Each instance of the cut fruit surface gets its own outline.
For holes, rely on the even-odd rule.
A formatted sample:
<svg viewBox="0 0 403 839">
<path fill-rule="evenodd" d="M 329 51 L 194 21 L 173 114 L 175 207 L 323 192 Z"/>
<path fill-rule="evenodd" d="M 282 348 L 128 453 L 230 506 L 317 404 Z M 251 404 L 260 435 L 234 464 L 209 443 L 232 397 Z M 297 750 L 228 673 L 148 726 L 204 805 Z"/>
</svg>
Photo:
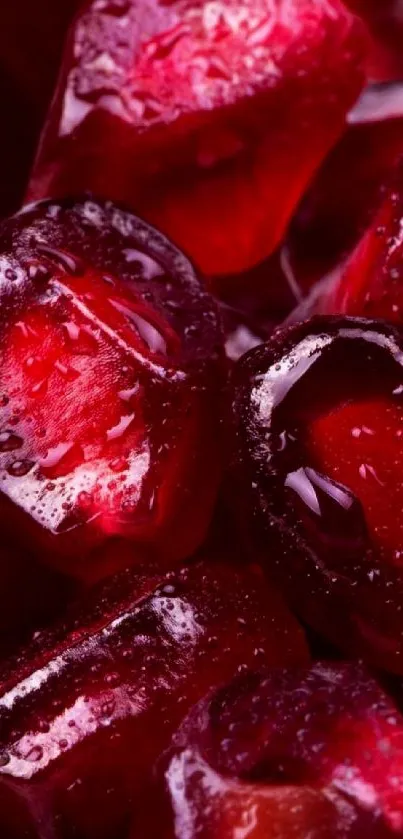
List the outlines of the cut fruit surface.
<svg viewBox="0 0 403 839">
<path fill-rule="evenodd" d="M 185 557 L 201 542 L 209 521 L 220 475 L 219 393 L 224 373 L 219 320 L 215 306 L 181 253 L 151 227 L 112 205 L 85 200 L 61 204 L 49 203 L 33 207 L 4 224 L 0 232 L 1 365 L 0 382 L 0 518 L 9 538 L 28 541 L 39 557 L 83 579 L 95 579 L 131 562 L 124 540 L 131 542 L 133 562 L 144 561 L 156 551 L 163 565 Z"/>
<path fill-rule="evenodd" d="M 252 351 L 239 362 L 235 373 L 233 410 L 237 435 L 233 465 L 239 481 L 234 500 L 246 522 L 253 515 L 247 534 L 268 570 L 276 575 L 296 610 L 334 644 L 397 672 L 403 672 L 402 618 L 403 576 L 402 572 L 403 534 L 401 527 L 403 390 L 402 333 L 380 320 L 318 318 L 277 335 L 271 342 Z"/>
<path fill-rule="evenodd" d="M 164 839 L 232 839 L 237 835 L 260 839 L 351 839 L 366 836 L 376 839 L 402 836 L 403 757 L 403 718 L 392 701 L 363 667 L 356 664 L 315 663 L 310 669 L 276 670 L 242 676 L 200 703 L 189 715 L 174 739 L 172 748 L 160 768 L 151 818 L 145 819 L 146 827 L 138 833 L 135 825 L 131 836 L 160 837 Z"/>
<path fill-rule="evenodd" d="M 10 839 L 37 835 L 44 823 L 55 839 L 111 839 L 128 834 L 129 821 L 142 808 L 144 792 L 151 783 L 152 766 L 190 706 L 211 689 L 237 674 L 263 665 L 306 664 L 308 654 L 302 630 L 258 569 L 204 561 L 159 581 L 151 576 L 142 578 L 136 572 L 126 572 L 86 596 L 66 624 L 38 637 L 32 647 L 21 651 L 18 659 L 3 665 L 0 693 L 0 834 Z"/>
</svg>

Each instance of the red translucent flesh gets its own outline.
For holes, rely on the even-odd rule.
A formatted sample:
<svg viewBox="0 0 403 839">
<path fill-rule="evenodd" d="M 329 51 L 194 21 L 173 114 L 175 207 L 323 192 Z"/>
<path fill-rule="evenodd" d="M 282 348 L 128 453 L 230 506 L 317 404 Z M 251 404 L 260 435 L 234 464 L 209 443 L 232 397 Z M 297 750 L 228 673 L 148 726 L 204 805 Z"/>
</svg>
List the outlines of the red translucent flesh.
<svg viewBox="0 0 403 839">
<path fill-rule="evenodd" d="M 156 582 L 125 573 L 92 597 L 95 606 L 91 610 L 85 602 L 77 621 L 39 638 L 32 649 L 21 652 L 19 659 L 3 666 L 3 683 L 0 693 L 0 826 L 7 839 L 18 839 L 22 835 L 36 835 L 42 822 L 54 838 L 113 839 L 125 832 L 130 813 L 142 808 L 142 788 L 151 783 L 151 767 L 191 704 L 215 686 L 241 672 L 268 663 L 277 666 L 286 661 L 291 665 L 307 662 L 308 656 L 303 633 L 276 593 L 265 582 L 260 570 L 221 563 L 200 563 L 167 578 L 153 591 Z"/>
<path fill-rule="evenodd" d="M 314 283 L 343 262 L 355 247 L 372 221 L 384 197 L 385 186 L 389 183 L 397 161 L 403 152 L 403 85 L 391 85 L 387 87 L 372 86 L 368 88 L 351 114 L 349 124 L 343 137 L 332 151 L 319 171 L 294 218 L 288 234 L 286 251 L 295 280 L 302 293 L 307 293 Z M 332 313 L 334 304 L 333 298 L 325 310 Z"/>
<path fill-rule="evenodd" d="M 241 677 L 201 702 L 189 715 L 174 739 L 170 756 L 160 765 L 157 795 L 161 796 L 161 808 L 153 808 L 169 827 L 162 837 L 217 837 L 229 839 L 239 834 L 259 838 L 285 839 L 309 836 L 314 838 L 383 837 L 400 835 L 403 828 L 402 806 L 403 786 L 403 719 L 393 703 L 361 665 L 317 663 L 309 669 L 273 670 Z M 162 835 L 151 831 L 144 836 Z"/>
<path fill-rule="evenodd" d="M 320 298 L 318 308 L 325 312 L 340 312 L 344 314 L 383 318 L 401 324 L 403 308 L 402 283 L 402 255 L 403 251 L 402 232 L 403 204 L 401 192 L 403 169 L 399 167 L 395 187 L 389 191 L 371 226 L 352 255 L 340 279 L 331 290 Z"/>
<path fill-rule="evenodd" d="M 327 638 L 350 653 L 356 653 L 391 670 L 402 673 L 403 534 L 400 526 L 401 494 L 401 442 L 403 377 L 401 332 L 383 322 L 323 317 L 280 334 L 270 343 L 249 353 L 238 365 L 234 377 L 233 409 L 237 435 L 234 463 L 237 492 L 228 487 L 244 527 L 252 514 L 253 525 L 246 528 L 245 537 L 270 571 L 276 575 L 294 608 Z"/>
<path fill-rule="evenodd" d="M 340 405 L 312 421 L 307 434 L 307 445 L 316 463 L 320 465 L 321 471 L 337 482 L 349 487 L 364 508 L 366 522 L 373 544 L 377 546 L 383 560 L 403 568 L 403 522 L 397 512 L 403 505 L 402 465 L 400 458 L 400 441 L 403 441 L 402 408 L 398 397 L 394 405 L 391 398 L 371 399 Z"/>
<path fill-rule="evenodd" d="M 143 0 L 106 4 L 92 0 L 77 18 L 68 40 L 59 83 L 28 190 L 28 200 L 92 189 L 96 194 L 123 201 L 173 237 L 208 275 L 235 274 L 260 262 L 274 249 L 296 204 L 317 165 L 342 131 L 345 115 L 358 94 L 363 81 L 362 61 L 365 41 L 360 24 L 338 0 L 276 0 L 268 5 L 264 0 L 233 0 L 213 7 L 207 2 Z"/>
<path fill-rule="evenodd" d="M 170 563 L 188 555 L 200 543 L 210 518 L 219 479 L 220 454 L 218 404 L 223 372 L 220 328 L 214 303 L 204 291 L 187 260 L 156 231 L 110 204 L 89 201 L 38 205 L 7 222 L 0 231 L 1 360 L 0 387 L 0 472 L 1 488 L 0 517 L 3 528 L 15 542 L 24 538 L 40 557 L 70 574 L 91 580 L 127 564 L 129 557 L 116 537 L 132 541 L 132 563 L 157 552 L 162 563 Z"/>
<path fill-rule="evenodd" d="M 354 0 L 345 0 L 347 6 L 360 15 L 367 25 L 371 36 L 371 41 L 368 59 L 367 71 L 370 78 L 380 81 L 386 81 L 392 79 L 401 79 L 403 72 L 403 63 L 401 46 L 403 34 L 403 25 L 400 0 Z"/>
</svg>

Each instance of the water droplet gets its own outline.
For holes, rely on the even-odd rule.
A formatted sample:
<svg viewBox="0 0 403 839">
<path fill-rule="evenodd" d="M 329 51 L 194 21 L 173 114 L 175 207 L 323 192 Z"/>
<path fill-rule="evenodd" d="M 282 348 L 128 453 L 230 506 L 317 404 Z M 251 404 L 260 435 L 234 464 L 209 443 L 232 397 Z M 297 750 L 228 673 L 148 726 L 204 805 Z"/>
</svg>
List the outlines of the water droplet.
<svg viewBox="0 0 403 839">
<path fill-rule="evenodd" d="M 49 379 L 45 378 L 33 385 L 30 391 L 30 395 L 33 397 L 37 397 L 42 396 L 46 393 L 48 385 L 48 380 Z"/>
<path fill-rule="evenodd" d="M 33 468 L 34 464 L 32 461 L 26 460 L 17 460 L 7 466 L 7 472 L 14 477 L 22 477 L 26 475 Z"/>
<path fill-rule="evenodd" d="M 32 747 L 29 752 L 25 756 L 25 760 L 34 763 L 39 762 L 43 757 L 43 748 L 38 745 Z"/>
<path fill-rule="evenodd" d="M 167 344 L 165 339 L 159 330 L 141 315 L 133 309 L 113 299 L 109 299 L 112 306 L 117 309 L 120 313 L 124 315 L 135 328 L 139 335 L 149 348 L 151 352 L 167 355 Z"/>
<path fill-rule="evenodd" d="M 86 326 L 80 326 L 73 321 L 67 321 L 62 324 L 66 334 L 66 336 L 70 344 L 70 348 L 74 353 L 82 355 L 90 354 L 92 355 L 98 351 L 98 343 L 96 338 L 90 328 Z"/>
<path fill-rule="evenodd" d="M 14 270 L 10 268 L 9 268 L 5 270 L 5 276 L 8 280 L 13 281 L 17 280 L 18 276 L 17 272 Z"/>
<path fill-rule="evenodd" d="M 81 276 L 84 272 L 84 267 L 82 261 L 75 256 L 63 250 L 43 245 L 39 245 L 37 248 L 38 252 L 49 258 L 61 268 L 67 274 L 75 276 Z"/>
<path fill-rule="evenodd" d="M 109 685 L 113 686 L 117 686 L 120 683 L 121 679 L 120 674 L 116 672 L 112 672 L 105 675 L 105 682 Z"/>
<path fill-rule="evenodd" d="M 127 263 L 130 264 L 131 269 L 136 271 L 140 275 L 142 279 L 151 280 L 163 276 L 165 272 L 162 266 L 148 255 L 133 248 L 123 249 L 123 254 Z"/>
<path fill-rule="evenodd" d="M 85 491 L 81 491 L 77 496 L 77 500 L 80 506 L 86 508 L 90 506 L 92 501 L 91 494 Z"/>
<path fill-rule="evenodd" d="M 139 389 L 139 385 L 137 383 L 133 388 L 119 391 L 118 394 L 119 398 L 126 402 L 128 402 L 138 393 Z"/>
<path fill-rule="evenodd" d="M 122 416 L 118 423 L 107 431 L 106 436 L 108 441 L 114 440 L 120 437 L 124 434 L 131 424 L 135 418 L 135 414 L 133 414 Z"/>
<path fill-rule="evenodd" d="M 59 360 L 57 360 L 54 365 L 57 370 L 67 379 L 71 381 L 77 379 L 80 375 L 79 371 L 78 371 L 70 365 L 66 365 Z"/>
<path fill-rule="evenodd" d="M 111 470 L 115 472 L 121 472 L 129 468 L 129 464 L 126 458 L 122 457 L 118 457 L 111 461 L 110 466 Z"/>
<path fill-rule="evenodd" d="M 110 717 L 113 715 L 115 708 L 116 703 L 114 699 L 110 698 L 103 703 L 101 707 L 101 712 L 102 716 L 106 717 Z"/>
<path fill-rule="evenodd" d="M 40 282 L 44 283 L 49 280 L 50 276 L 49 268 L 43 264 L 38 262 L 30 264 L 28 268 L 28 275 L 31 280 L 35 282 Z"/>
<path fill-rule="evenodd" d="M 13 432 L 8 430 L 4 430 L 0 432 L 0 452 L 12 451 L 20 448 L 23 444 L 23 439 L 17 435 Z"/>
</svg>

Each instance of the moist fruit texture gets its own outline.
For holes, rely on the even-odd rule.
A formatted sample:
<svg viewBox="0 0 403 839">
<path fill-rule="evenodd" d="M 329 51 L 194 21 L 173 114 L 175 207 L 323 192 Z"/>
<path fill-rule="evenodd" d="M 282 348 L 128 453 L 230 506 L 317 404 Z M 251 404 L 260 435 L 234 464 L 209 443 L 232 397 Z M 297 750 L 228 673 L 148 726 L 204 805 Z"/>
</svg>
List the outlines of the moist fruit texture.
<svg viewBox="0 0 403 839">
<path fill-rule="evenodd" d="M 358 315 L 381 318 L 397 323 L 402 323 L 403 315 L 402 257 L 403 253 L 402 227 L 403 217 L 403 168 L 401 162 L 393 179 L 392 186 L 388 191 L 371 226 L 365 233 L 349 260 L 339 280 L 320 296 L 315 308 L 325 313 L 338 312 L 349 315 Z"/>
<path fill-rule="evenodd" d="M 402 47 L 403 27 L 401 0 L 351 0 L 346 0 L 346 5 L 362 17 L 368 27 L 371 39 L 367 63 L 367 71 L 370 78 L 381 82 L 393 79 L 401 79 L 403 70 Z"/>
<path fill-rule="evenodd" d="M 349 115 L 345 132 L 318 171 L 293 218 L 285 245 L 292 273 L 302 296 L 307 293 L 317 281 L 336 268 L 340 275 L 343 271 L 343 264 L 372 222 L 385 196 L 385 188 L 393 177 L 396 165 L 403 152 L 403 84 L 369 85 Z M 336 311 L 332 297 L 332 308 L 328 307 L 329 314 Z"/>
<path fill-rule="evenodd" d="M 166 565 L 185 557 L 199 544 L 208 526 L 220 476 L 221 450 L 219 427 L 220 390 L 224 374 L 218 313 L 187 260 L 160 233 L 111 204 L 85 200 L 60 203 L 51 202 L 28 208 L 0 228 L 1 367 L 0 378 L 0 520 L 3 531 L 12 542 L 25 541 L 38 557 L 72 575 L 91 580 L 158 553 L 159 562 Z"/>
<path fill-rule="evenodd" d="M 403 500 L 401 471 L 402 453 L 403 333 L 385 322 L 331 317 L 314 319 L 274 338 L 272 342 L 251 351 L 238 364 L 234 375 L 233 412 L 238 447 L 233 466 L 238 482 L 233 501 L 240 517 L 254 525 L 244 528 L 250 549 L 259 553 L 267 569 L 280 580 L 294 608 L 326 637 L 350 653 L 356 653 L 398 672 L 403 672 L 403 619 L 401 606 L 403 595 L 403 537 L 400 512 Z"/>
<path fill-rule="evenodd" d="M 87 189 L 110 199 L 122 201 L 163 230 L 189 254 L 207 275 L 226 275 L 248 269 L 269 255 L 278 243 L 295 206 L 319 162 L 342 131 L 345 115 L 358 95 L 364 79 L 363 64 L 365 37 L 360 23 L 339 0 L 229 0 L 225 3 L 149 0 L 122 2 L 91 0 L 77 18 L 68 39 L 61 76 L 28 191 L 28 200 L 69 194 Z"/>
<path fill-rule="evenodd" d="M 243 672 L 266 665 L 304 665 L 309 661 L 303 633 L 275 591 L 267 585 L 259 569 L 204 561 L 156 583 L 150 576 L 142 579 L 135 572 L 122 574 L 84 599 L 68 623 L 38 637 L 31 647 L 21 651 L 17 660 L 3 664 L 0 697 L 0 834 L 10 839 L 42 836 L 42 825 L 53 839 L 112 839 L 128 836 L 130 819 L 143 807 L 143 797 L 151 781 L 152 766 L 190 706 L 212 688 Z"/>
<path fill-rule="evenodd" d="M 271 837 L 275 839 L 329 839 L 369 837 L 376 839 L 401 836 L 403 827 L 402 810 L 403 718 L 393 702 L 364 668 L 356 664 L 332 664 L 318 662 L 309 669 L 269 670 L 239 677 L 231 684 L 208 697 L 193 709 L 174 739 L 173 746 L 160 768 L 154 791 L 154 806 L 151 817 L 146 817 L 144 833 L 134 821 L 132 839 L 138 836 L 177 839 L 196 836 L 202 839 L 232 839 L 237 835 L 260 839 Z"/>
</svg>

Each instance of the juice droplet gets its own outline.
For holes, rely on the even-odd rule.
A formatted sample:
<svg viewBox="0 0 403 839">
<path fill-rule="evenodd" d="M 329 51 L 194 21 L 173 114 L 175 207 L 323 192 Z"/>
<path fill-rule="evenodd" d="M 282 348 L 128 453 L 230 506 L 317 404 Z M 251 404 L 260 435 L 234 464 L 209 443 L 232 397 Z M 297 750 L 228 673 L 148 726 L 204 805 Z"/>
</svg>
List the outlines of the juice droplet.
<svg viewBox="0 0 403 839">
<path fill-rule="evenodd" d="M 75 256 L 63 250 L 43 245 L 39 245 L 37 248 L 38 252 L 49 258 L 60 268 L 67 274 L 75 276 L 81 276 L 84 272 L 84 267 L 82 261 Z"/>
<path fill-rule="evenodd" d="M 16 460 L 7 467 L 8 473 L 14 477 L 22 477 L 26 475 L 33 468 L 34 464 L 32 461 L 26 460 Z"/>
<path fill-rule="evenodd" d="M 114 440 L 122 436 L 129 427 L 135 418 L 135 413 L 129 415 L 123 416 L 117 424 L 107 431 L 106 436 L 108 441 Z"/>
<path fill-rule="evenodd" d="M 20 448 L 23 444 L 23 439 L 10 430 L 4 430 L 0 432 L 0 452 L 12 451 Z"/>
</svg>

